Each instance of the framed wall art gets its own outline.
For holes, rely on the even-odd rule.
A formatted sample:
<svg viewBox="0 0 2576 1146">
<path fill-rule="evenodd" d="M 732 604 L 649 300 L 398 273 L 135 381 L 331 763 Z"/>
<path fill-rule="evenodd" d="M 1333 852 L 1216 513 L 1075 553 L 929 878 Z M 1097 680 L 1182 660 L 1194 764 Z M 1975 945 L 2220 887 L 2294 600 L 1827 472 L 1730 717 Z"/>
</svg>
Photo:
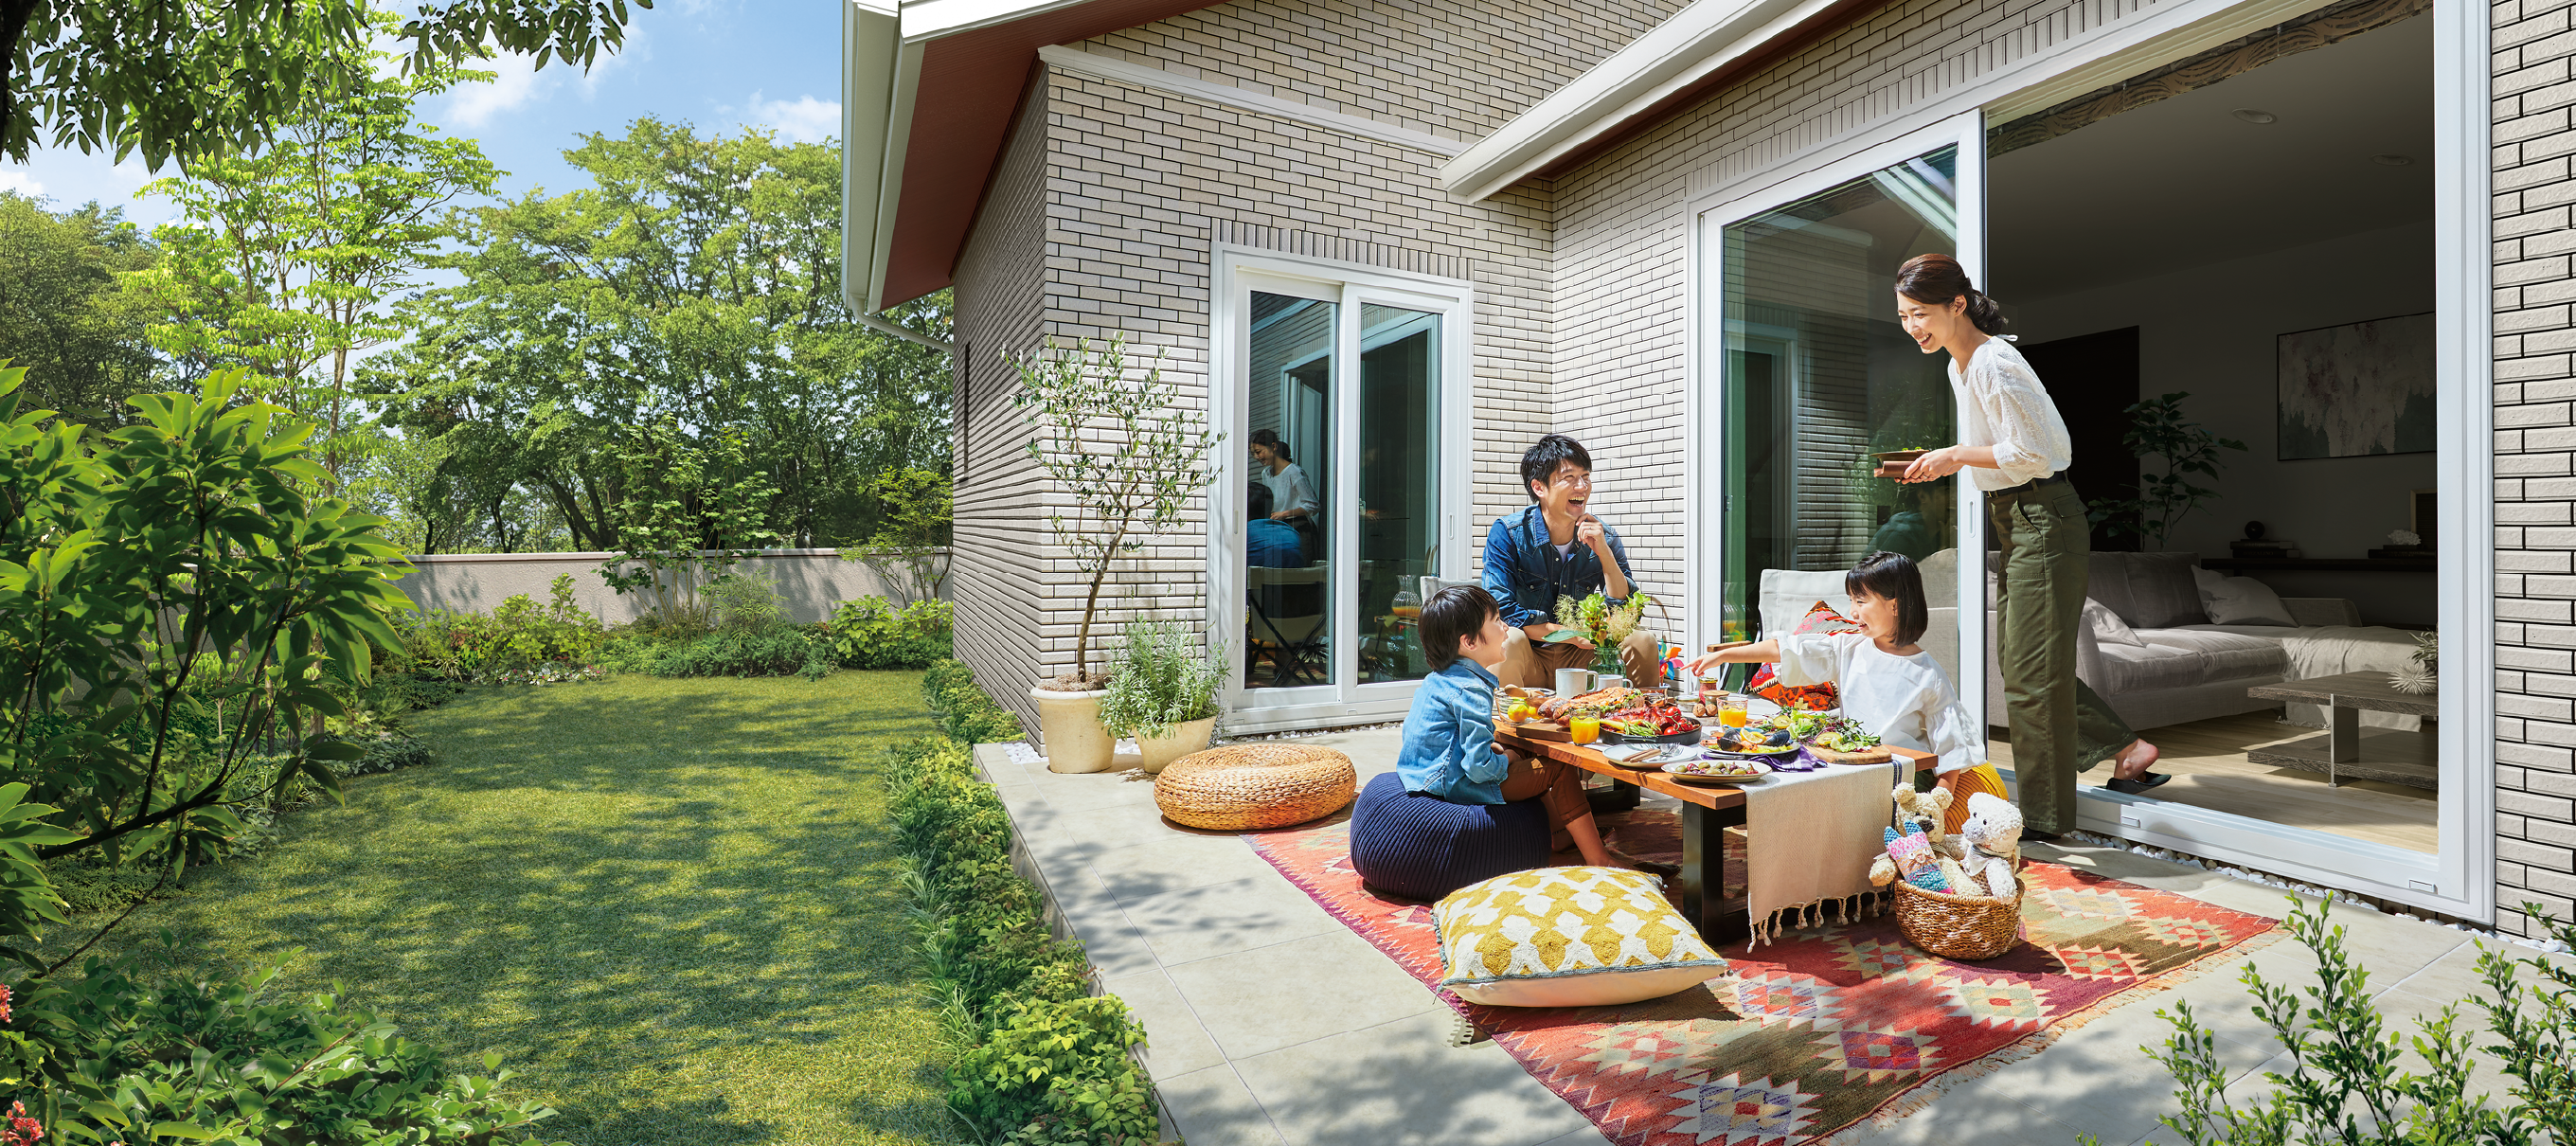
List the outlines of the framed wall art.
<svg viewBox="0 0 2576 1146">
<path fill-rule="evenodd" d="M 2434 314 L 2426 312 L 2287 333 L 2278 336 L 2278 459 L 2290 460 L 2427 452 L 2436 450 Z"/>
</svg>

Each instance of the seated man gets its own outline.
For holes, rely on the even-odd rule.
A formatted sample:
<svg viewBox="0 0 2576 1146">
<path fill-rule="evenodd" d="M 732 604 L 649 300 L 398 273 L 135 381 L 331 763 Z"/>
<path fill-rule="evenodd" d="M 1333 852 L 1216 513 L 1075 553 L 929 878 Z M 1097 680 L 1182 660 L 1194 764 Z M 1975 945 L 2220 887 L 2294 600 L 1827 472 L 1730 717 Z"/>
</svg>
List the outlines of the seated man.
<svg viewBox="0 0 2576 1146">
<path fill-rule="evenodd" d="M 1553 619 L 1560 596 L 1581 599 L 1600 591 L 1615 605 L 1627 599 L 1634 584 L 1617 533 L 1588 511 L 1592 491 L 1591 460 L 1586 449 L 1569 437 L 1550 433 L 1525 453 L 1519 472 L 1535 504 L 1492 523 L 1484 555 L 1482 584 L 1498 603 L 1510 633 L 1499 674 L 1502 683 L 1551 688 L 1556 669 L 1593 665 L 1595 645 L 1585 637 L 1549 644 L 1540 639 L 1562 627 Z M 1630 684 L 1644 689 L 1664 684 L 1660 641 L 1642 628 L 1624 640 L 1618 654 Z"/>
<path fill-rule="evenodd" d="M 1253 567 L 1302 568 L 1306 566 L 1301 537 L 1294 527 L 1272 518 L 1273 494 L 1264 484 L 1255 481 L 1247 486 L 1248 551 L 1247 564 Z"/>
</svg>

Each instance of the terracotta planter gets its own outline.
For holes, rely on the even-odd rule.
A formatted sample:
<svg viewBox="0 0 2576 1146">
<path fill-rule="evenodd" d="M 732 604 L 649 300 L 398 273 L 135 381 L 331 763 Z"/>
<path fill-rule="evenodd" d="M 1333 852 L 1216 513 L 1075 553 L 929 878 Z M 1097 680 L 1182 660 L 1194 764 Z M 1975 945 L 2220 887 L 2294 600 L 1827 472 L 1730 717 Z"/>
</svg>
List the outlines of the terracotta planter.
<svg viewBox="0 0 2576 1146">
<path fill-rule="evenodd" d="M 1216 717 L 1209 717 L 1173 725 L 1171 736 L 1163 738 L 1150 738 L 1139 735 L 1136 739 L 1142 756 L 1141 769 L 1148 774 L 1158 773 L 1168 764 L 1182 757 L 1207 748 L 1212 740 Z"/>
<path fill-rule="evenodd" d="M 1089 773 L 1109 770 L 1113 765 L 1115 743 L 1098 721 L 1098 707 L 1107 690 L 1064 692 L 1035 688 L 1028 693 L 1039 709 L 1041 751 L 1051 771 L 1062 773 Z"/>
</svg>

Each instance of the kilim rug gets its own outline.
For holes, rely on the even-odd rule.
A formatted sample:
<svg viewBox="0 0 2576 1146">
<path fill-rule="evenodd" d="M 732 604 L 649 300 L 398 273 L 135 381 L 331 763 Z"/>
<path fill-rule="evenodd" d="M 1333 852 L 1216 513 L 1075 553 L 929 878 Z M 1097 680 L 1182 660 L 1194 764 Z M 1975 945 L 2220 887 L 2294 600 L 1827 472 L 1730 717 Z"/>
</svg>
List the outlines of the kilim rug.
<svg viewBox="0 0 2576 1146">
<path fill-rule="evenodd" d="M 1382 898 L 1364 889 L 1349 865 L 1347 820 L 1249 835 L 1251 845 L 1295 884 L 1493 1037 L 1539 1081 L 1583 1113 L 1619 1146 L 1808 1146 L 1867 1119 L 1884 1124 L 1931 1102 L 1945 1087 L 2035 1053 L 2065 1030 L 2135 995 L 2166 989 L 2223 953 L 2273 942 L 2276 921 L 2050 864 L 2026 865 L 2025 942 L 1993 961 L 1969 963 L 1937 957 L 1905 943 L 1891 914 L 1782 934 L 1750 955 L 1739 941 L 1722 949 L 1735 973 L 1666 998 L 1626 1006 L 1547 1010 L 1486 1007 L 1464 1003 L 1436 986 L 1443 974 L 1429 903 Z M 1676 815 L 1649 810 L 1600 817 L 1612 845 L 1642 858 L 1679 858 Z"/>
</svg>

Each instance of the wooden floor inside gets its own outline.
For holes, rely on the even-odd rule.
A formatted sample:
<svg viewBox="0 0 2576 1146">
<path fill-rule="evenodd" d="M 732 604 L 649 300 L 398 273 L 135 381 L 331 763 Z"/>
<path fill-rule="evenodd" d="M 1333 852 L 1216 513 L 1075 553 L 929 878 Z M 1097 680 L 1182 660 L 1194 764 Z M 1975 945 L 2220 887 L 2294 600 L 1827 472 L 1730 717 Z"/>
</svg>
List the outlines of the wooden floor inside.
<svg viewBox="0 0 2576 1146">
<path fill-rule="evenodd" d="M 2174 776 L 2147 796 L 2426 853 L 2438 853 L 2437 792 L 2371 780 L 2349 781 L 2330 789 L 2323 773 L 2250 763 L 2247 751 L 2319 735 L 2318 730 L 2280 722 L 2276 713 L 2258 712 L 2150 729 L 2143 735 L 2163 752 L 2154 770 Z M 2434 759 L 2432 729 L 2410 735 L 2373 729 L 2369 740 L 2414 736 L 2423 759 Z M 1992 759 L 2000 767 L 2011 768 L 2011 748 L 1998 731 L 1988 744 Z M 2109 764 L 2079 775 L 2079 784 L 2098 785 L 2111 776 Z"/>
</svg>

